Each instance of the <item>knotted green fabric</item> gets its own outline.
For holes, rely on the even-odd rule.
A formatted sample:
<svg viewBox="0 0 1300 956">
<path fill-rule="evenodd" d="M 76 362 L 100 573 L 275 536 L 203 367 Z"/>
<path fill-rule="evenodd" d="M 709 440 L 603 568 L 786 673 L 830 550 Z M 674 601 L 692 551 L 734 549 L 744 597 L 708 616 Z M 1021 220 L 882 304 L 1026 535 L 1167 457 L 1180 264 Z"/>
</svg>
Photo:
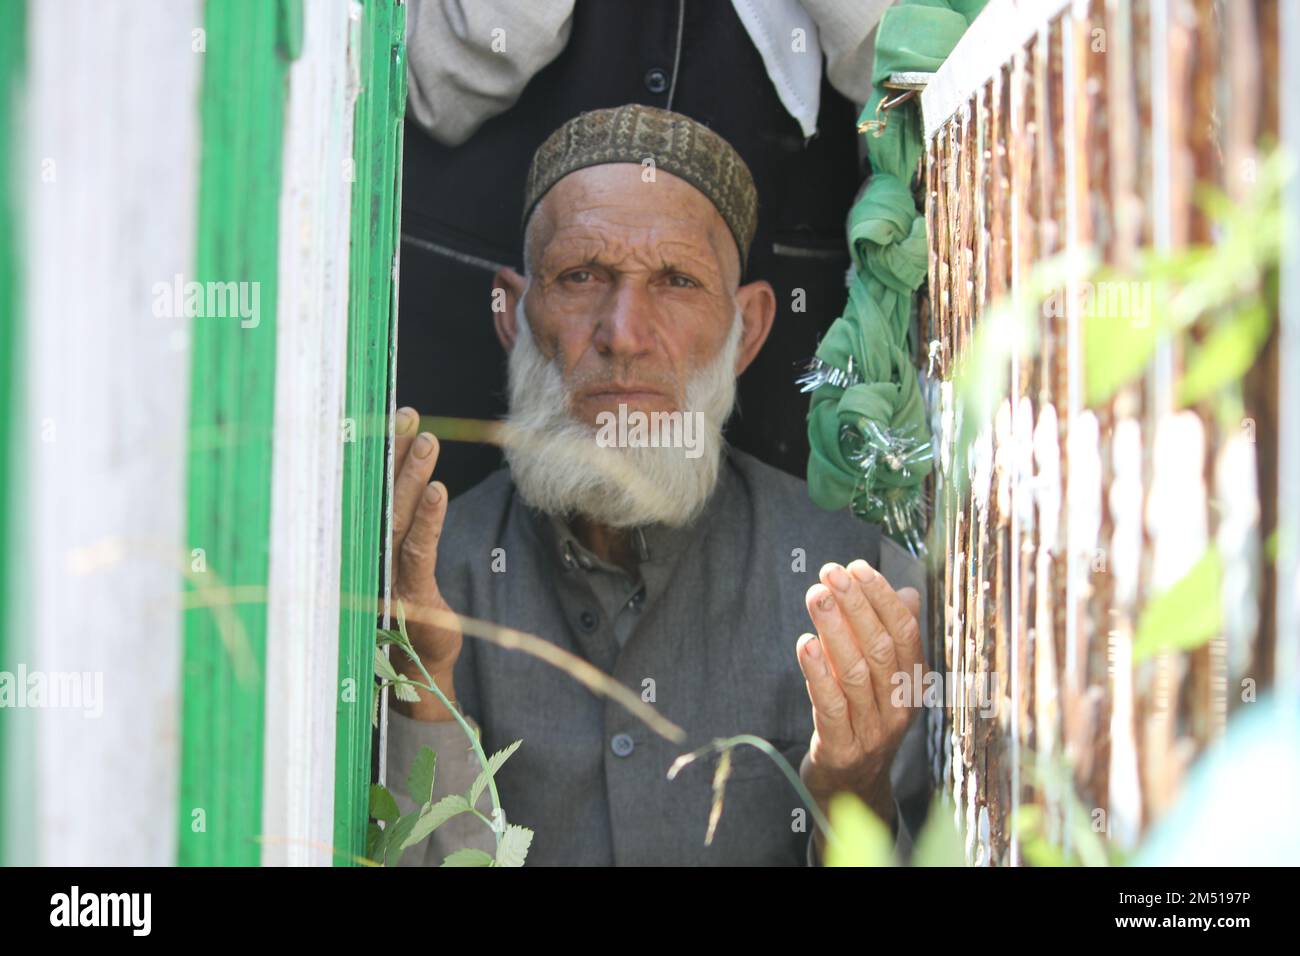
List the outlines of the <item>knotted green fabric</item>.
<svg viewBox="0 0 1300 956">
<path fill-rule="evenodd" d="M 917 209 L 909 185 L 923 152 L 919 100 L 915 97 L 878 116 L 878 105 L 890 92 L 881 85 L 894 72 L 935 72 L 987 0 L 905 0 L 885 12 L 877 30 L 872 95 L 859 121 L 886 118 L 884 129 L 868 134 L 868 149 L 873 175 L 849 214 L 848 237 L 854 268 L 847 306 L 825 335 L 802 382 L 813 393 L 807 422 L 811 447 L 807 478 L 812 501 L 831 511 L 849 506 L 859 517 L 882 526 L 889 535 L 919 553 L 925 517 L 921 486 L 932 467 L 933 453 L 925 406 L 907 343 L 912 297 L 927 274 L 926 222 Z"/>
</svg>

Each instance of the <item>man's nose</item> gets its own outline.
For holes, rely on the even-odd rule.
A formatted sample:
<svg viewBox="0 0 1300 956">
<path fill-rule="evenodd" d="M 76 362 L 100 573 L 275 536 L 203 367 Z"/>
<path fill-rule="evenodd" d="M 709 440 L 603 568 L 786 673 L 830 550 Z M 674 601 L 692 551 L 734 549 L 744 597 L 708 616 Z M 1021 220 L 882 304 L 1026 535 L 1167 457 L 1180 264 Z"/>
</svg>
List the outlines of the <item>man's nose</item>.
<svg viewBox="0 0 1300 956">
<path fill-rule="evenodd" d="M 622 283 L 598 316 L 593 342 L 599 354 L 613 358 L 629 358 L 648 354 L 653 348 L 656 317 L 654 304 L 647 290 L 632 283 Z"/>
</svg>

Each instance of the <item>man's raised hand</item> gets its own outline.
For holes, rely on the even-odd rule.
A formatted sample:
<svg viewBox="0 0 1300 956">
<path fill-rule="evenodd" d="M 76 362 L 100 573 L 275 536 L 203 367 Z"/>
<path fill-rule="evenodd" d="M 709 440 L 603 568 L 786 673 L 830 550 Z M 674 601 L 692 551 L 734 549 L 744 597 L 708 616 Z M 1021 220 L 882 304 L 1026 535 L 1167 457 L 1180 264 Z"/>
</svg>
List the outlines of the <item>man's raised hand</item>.
<svg viewBox="0 0 1300 956">
<path fill-rule="evenodd" d="M 904 588 L 896 593 L 884 578 L 864 560 L 856 560 L 846 567 L 829 563 L 820 570 L 820 583 L 809 588 L 805 601 L 818 635 L 804 634 L 795 648 L 813 707 L 814 733 L 800 774 L 811 792 L 823 805 L 834 792 L 847 790 L 855 793 L 887 822 L 893 817 L 893 798 L 889 778 L 890 766 L 915 711 L 891 702 L 896 673 L 911 681 L 915 664 L 924 662 L 919 626 L 920 594 L 913 588 Z"/>
<path fill-rule="evenodd" d="M 451 611 L 436 584 L 437 551 L 447 508 L 447 489 L 441 482 L 430 481 L 439 455 L 439 442 L 431 432 L 418 432 L 419 416 L 415 410 L 406 406 L 397 412 L 395 427 L 393 513 L 393 540 L 395 575 L 394 598 L 402 601 L 406 612 L 407 630 L 413 647 L 441 690 L 454 700 L 455 696 L 452 674 L 464 639 L 459 627 L 445 620 L 434 622 L 422 619 L 422 612 Z M 425 720 L 451 720 L 451 713 L 432 695 L 422 690 L 420 704 L 395 704 L 409 716 Z M 401 654 L 393 655 L 395 669 L 411 678 L 424 681 L 417 668 Z"/>
</svg>

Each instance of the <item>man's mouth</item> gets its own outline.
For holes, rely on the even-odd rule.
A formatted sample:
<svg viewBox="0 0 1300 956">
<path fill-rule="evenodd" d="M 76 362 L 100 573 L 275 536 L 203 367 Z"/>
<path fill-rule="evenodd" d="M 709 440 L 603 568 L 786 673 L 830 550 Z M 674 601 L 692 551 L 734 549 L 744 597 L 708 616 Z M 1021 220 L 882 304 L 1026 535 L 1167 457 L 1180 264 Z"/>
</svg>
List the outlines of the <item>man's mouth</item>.
<svg viewBox="0 0 1300 956">
<path fill-rule="evenodd" d="M 642 402 L 661 402 L 670 398 L 662 391 L 644 386 L 601 386 L 601 387 L 585 390 L 576 396 L 581 401 L 621 402 L 625 403 Z"/>
</svg>

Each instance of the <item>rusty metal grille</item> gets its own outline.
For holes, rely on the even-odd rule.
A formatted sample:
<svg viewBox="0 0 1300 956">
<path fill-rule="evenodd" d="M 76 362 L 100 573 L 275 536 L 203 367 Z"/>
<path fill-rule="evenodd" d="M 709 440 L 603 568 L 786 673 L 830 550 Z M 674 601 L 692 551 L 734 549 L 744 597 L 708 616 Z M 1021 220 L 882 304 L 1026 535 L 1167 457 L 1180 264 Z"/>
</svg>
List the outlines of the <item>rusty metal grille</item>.
<svg viewBox="0 0 1300 956">
<path fill-rule="evenodd" d="M 934 480 L 936 564 L 931 577 L 932 666 L 948 674 L 955 696 L 928 712 L 934 778 L 963 820 L 968 861 L 999 866 L 1026 863 L 1012 820 L 1022 807 L 1035 806 L 1061 846 L 1070 844 L 1066 803 L 1075 802 L 1116 846 L 1131 847 L 1176 796 L 1191 760 L 1220 734 L 1246 680 L 1267 686 L 1273 673 L 1275 583 L 1266 560 L 1248 578 L 1253 627 L 1236 626 L 1194 650 L 1131 664 L 1135 622 L 1184 556 L 1177 552 L 1200 526 L 1211 541 L 1221 529 L 1226 507 L 1256 506 L 1260 541 L 1276 526 L 1277 363 L 1272 347 L 1244 382 L 1246 417 L 1236 424 L 1175 407 L 1172 394 L 1185 365 L 1176 345 L 1160 349 L 1138 385 L 1127 387 L 1103 408 L 1085 409 L 1081 393 L 1082 347 L 1076 298 L 1066 295 L 1062 310 L 1038 310 L 1037 348 L 1012 354 L 1009 382 L 992 428 L 976 442 L 969 486 L 959 491 L 952 481 L 951 385 L 989 305 L 1022 287 L 1036 264 L 1074 248 L 1093 247 L 1103 262 L 1123 266 L 1144 249 L 1173 249 L 1214 238 L 1193 196 L 1196 183 L 1213 183 L 1233 197 L 1250 188 L 1260 141 L 1278 133 L 1278 9 L 1274 0 L 1094 0 L 1084 3 L 997 3 L 993 15 L 1018 14 L 1032 25 L 1003 36 L 1002 55 L 992 54 L 978 21 L 925 92 L 926 154 L 921 172 L 930 244 L 928 294 L 920 303 L 918 365 L 927 366 L 945 464 Z M 1258 489 L 1247 501 L 1240 480 L 1244 460 Z M 978 707 L 979 688 L 989 690 L 995 708 Z M 961 85 L 982 63 L 991 64 L 977 82 Z"/>
</svg>

